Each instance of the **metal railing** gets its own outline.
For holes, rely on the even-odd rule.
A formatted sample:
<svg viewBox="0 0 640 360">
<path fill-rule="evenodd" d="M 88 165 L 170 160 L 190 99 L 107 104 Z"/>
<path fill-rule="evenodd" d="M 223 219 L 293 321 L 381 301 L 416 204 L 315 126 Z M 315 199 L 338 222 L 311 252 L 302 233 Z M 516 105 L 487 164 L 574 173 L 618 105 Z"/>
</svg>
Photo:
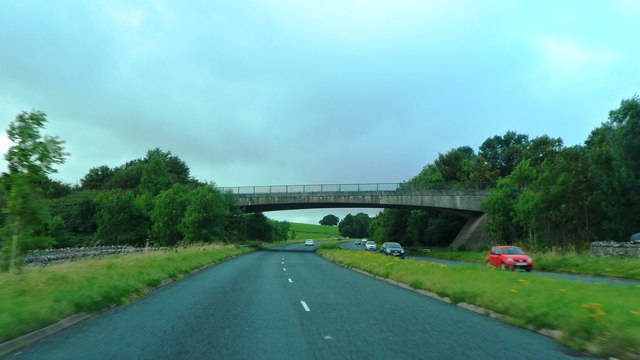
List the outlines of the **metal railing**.
<svg viewBox="0 0 640 360">
<path fill-rule="evenodd" d="M 351 192 L 372 192 L 376 193 L 385 192 L 404 192 L 427 191 L 458 191 L 473 192 L 477 191 L 486 192 L 487 188 L 486 184 L 474 184 L 455 182 L 442 182 L 417 185 L 405 183 L 375 183 L 353 184 L 323 184 L 301 185 L 277 185 L 255 186 L 220 187 L 219 190 L 237 195 L 279 194 L 330 193 Z"/>
</svg>

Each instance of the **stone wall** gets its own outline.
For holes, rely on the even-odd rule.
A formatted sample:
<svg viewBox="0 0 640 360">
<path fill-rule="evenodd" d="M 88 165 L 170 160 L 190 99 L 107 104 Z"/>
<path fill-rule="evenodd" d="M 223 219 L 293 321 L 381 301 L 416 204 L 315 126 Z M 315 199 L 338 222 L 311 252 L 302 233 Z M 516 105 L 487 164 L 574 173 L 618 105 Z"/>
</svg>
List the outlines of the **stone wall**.
<svg viewBox="0 0 640 360">
<path fill-rule="evenodd" d="M 72 261 L 87 258 L 92 258 L 103 257 L 113 255 L 140 253 L 148 251 L 157 251 L 167 249 L 162 247 L 139 248 L 121 245 L 123 246 L 113 246 L 91 247 L 54 249 L 50 249 L 37 251 L 29 251 L 24 257 L 23 261 L 28 264 L 43 266 L 51 263 L 63 261 Z"/>
<path fill-rule="evenodd" d="M 627 257 L 636 257 L 640 258 L 640 241 L 636 240 L 637 241 L 623 242 L 611 242 L 613 241 L 593 242 L 591 244 L 590 255 L 596 257 L 608 256 Z"/>
</svg>

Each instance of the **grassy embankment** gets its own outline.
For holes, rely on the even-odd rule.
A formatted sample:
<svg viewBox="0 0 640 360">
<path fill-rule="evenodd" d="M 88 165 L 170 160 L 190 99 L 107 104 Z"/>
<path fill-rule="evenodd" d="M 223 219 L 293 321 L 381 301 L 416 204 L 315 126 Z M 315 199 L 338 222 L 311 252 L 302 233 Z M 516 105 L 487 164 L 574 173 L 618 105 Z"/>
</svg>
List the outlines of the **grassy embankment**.
<svg viewBox="0 0 640 360">
<path fill-rule="evenodd" d="M 176 280 L 202 267 L 225 260 L 230 257 L 252 251 L 254 248 L 218 245 L 207 245 L 134 255 L 117 256 L 95 260 L 86 260 L 49 266 L 44 268 L 26 268 L 16 275 L 5 273 L 0 274 L 0 343 L 44 327 L 76 313 L 85 312 L 95 312 L 113 305 L 124 304 L 152 290 L 168 279 Z"/>
<path fill-rule="evenodd" d="M 334 226 L 329 226 L 309 224 L 291 223 L 291 227 L 289 233 L 289 239 L 300 239 L 302 240 L 307 239 L 335 239 L 340 237 L 338 227 Z"/>
<path fill-rule="evenodd" d="M 349 268 L 357 268 L 375 275 L 407 284 L 416 289 L 422 289 L 450 299 L 455 304 L 463 302 L 476 305 L 503 315 L 502 319 L 508 323 L 537 330 L 544 329 L 559 330 L 558 340 L 574 348 L 600 356 L 630 357 L 629 354 L 640 354 L 640 286 L 611 286 L 603 284 L 587 284 L 541 277 L 533 277 L 526 273 L 502 271 L 473 266 L 453 266 L 397 259 L 378 254 L 344 250 L 323 248 L 318 252 L 328 259 Z"/>
<path fill-rule="evenodd" d="M 534 259 L 536 270 L 605 276 L 617 277 L 631 279 L 640 279 L 640 259 L 630 258 L 604 257 L 596 258 L 592 257 L 586 252 L 564 252 L 553 251 L 541 253 L 532 253 L 528 254 Z M 430 248 L 428 252 L 419 251 L 419 255 L 454 260 L 479 263 L 486 263 L 487 252 L 459 252 L 441 248 Z"/>
</svg>

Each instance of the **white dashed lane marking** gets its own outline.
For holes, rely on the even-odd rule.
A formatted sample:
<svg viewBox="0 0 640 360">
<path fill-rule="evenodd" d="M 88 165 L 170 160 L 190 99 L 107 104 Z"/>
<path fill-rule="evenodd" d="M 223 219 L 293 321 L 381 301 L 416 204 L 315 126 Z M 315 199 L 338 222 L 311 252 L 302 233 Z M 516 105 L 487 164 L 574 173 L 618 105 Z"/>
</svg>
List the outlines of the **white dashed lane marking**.
<svg viewBox="0 0 640 360">
<path fill-rule="evenodd" d="M 306 303 L 307 302 L 300 300 L 302 301 L 300 301 L 305 311 L 309 312 L 311 311 L 309 307 Z"/>
</svg>

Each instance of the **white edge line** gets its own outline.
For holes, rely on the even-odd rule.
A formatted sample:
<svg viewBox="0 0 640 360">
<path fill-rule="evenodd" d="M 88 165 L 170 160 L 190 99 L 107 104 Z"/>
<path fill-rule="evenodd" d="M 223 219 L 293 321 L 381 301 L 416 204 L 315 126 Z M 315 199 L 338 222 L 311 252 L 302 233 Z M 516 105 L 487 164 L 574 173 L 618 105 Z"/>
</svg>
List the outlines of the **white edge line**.
<svg viewBox="0 0 640 360">
<path fill-rule="evenodd" d="M 288 279 L 289 283 L 293 283 L 292 279 L 288 278 L 290 279 Z"/>
<path fill-rule="evenodd" d="M 309 312 L 311 311 L 307 304 L 305 303 L 307 302 L 300 300 L 302 301 L 300 301 L 305 311 Z"/>
</svg>

